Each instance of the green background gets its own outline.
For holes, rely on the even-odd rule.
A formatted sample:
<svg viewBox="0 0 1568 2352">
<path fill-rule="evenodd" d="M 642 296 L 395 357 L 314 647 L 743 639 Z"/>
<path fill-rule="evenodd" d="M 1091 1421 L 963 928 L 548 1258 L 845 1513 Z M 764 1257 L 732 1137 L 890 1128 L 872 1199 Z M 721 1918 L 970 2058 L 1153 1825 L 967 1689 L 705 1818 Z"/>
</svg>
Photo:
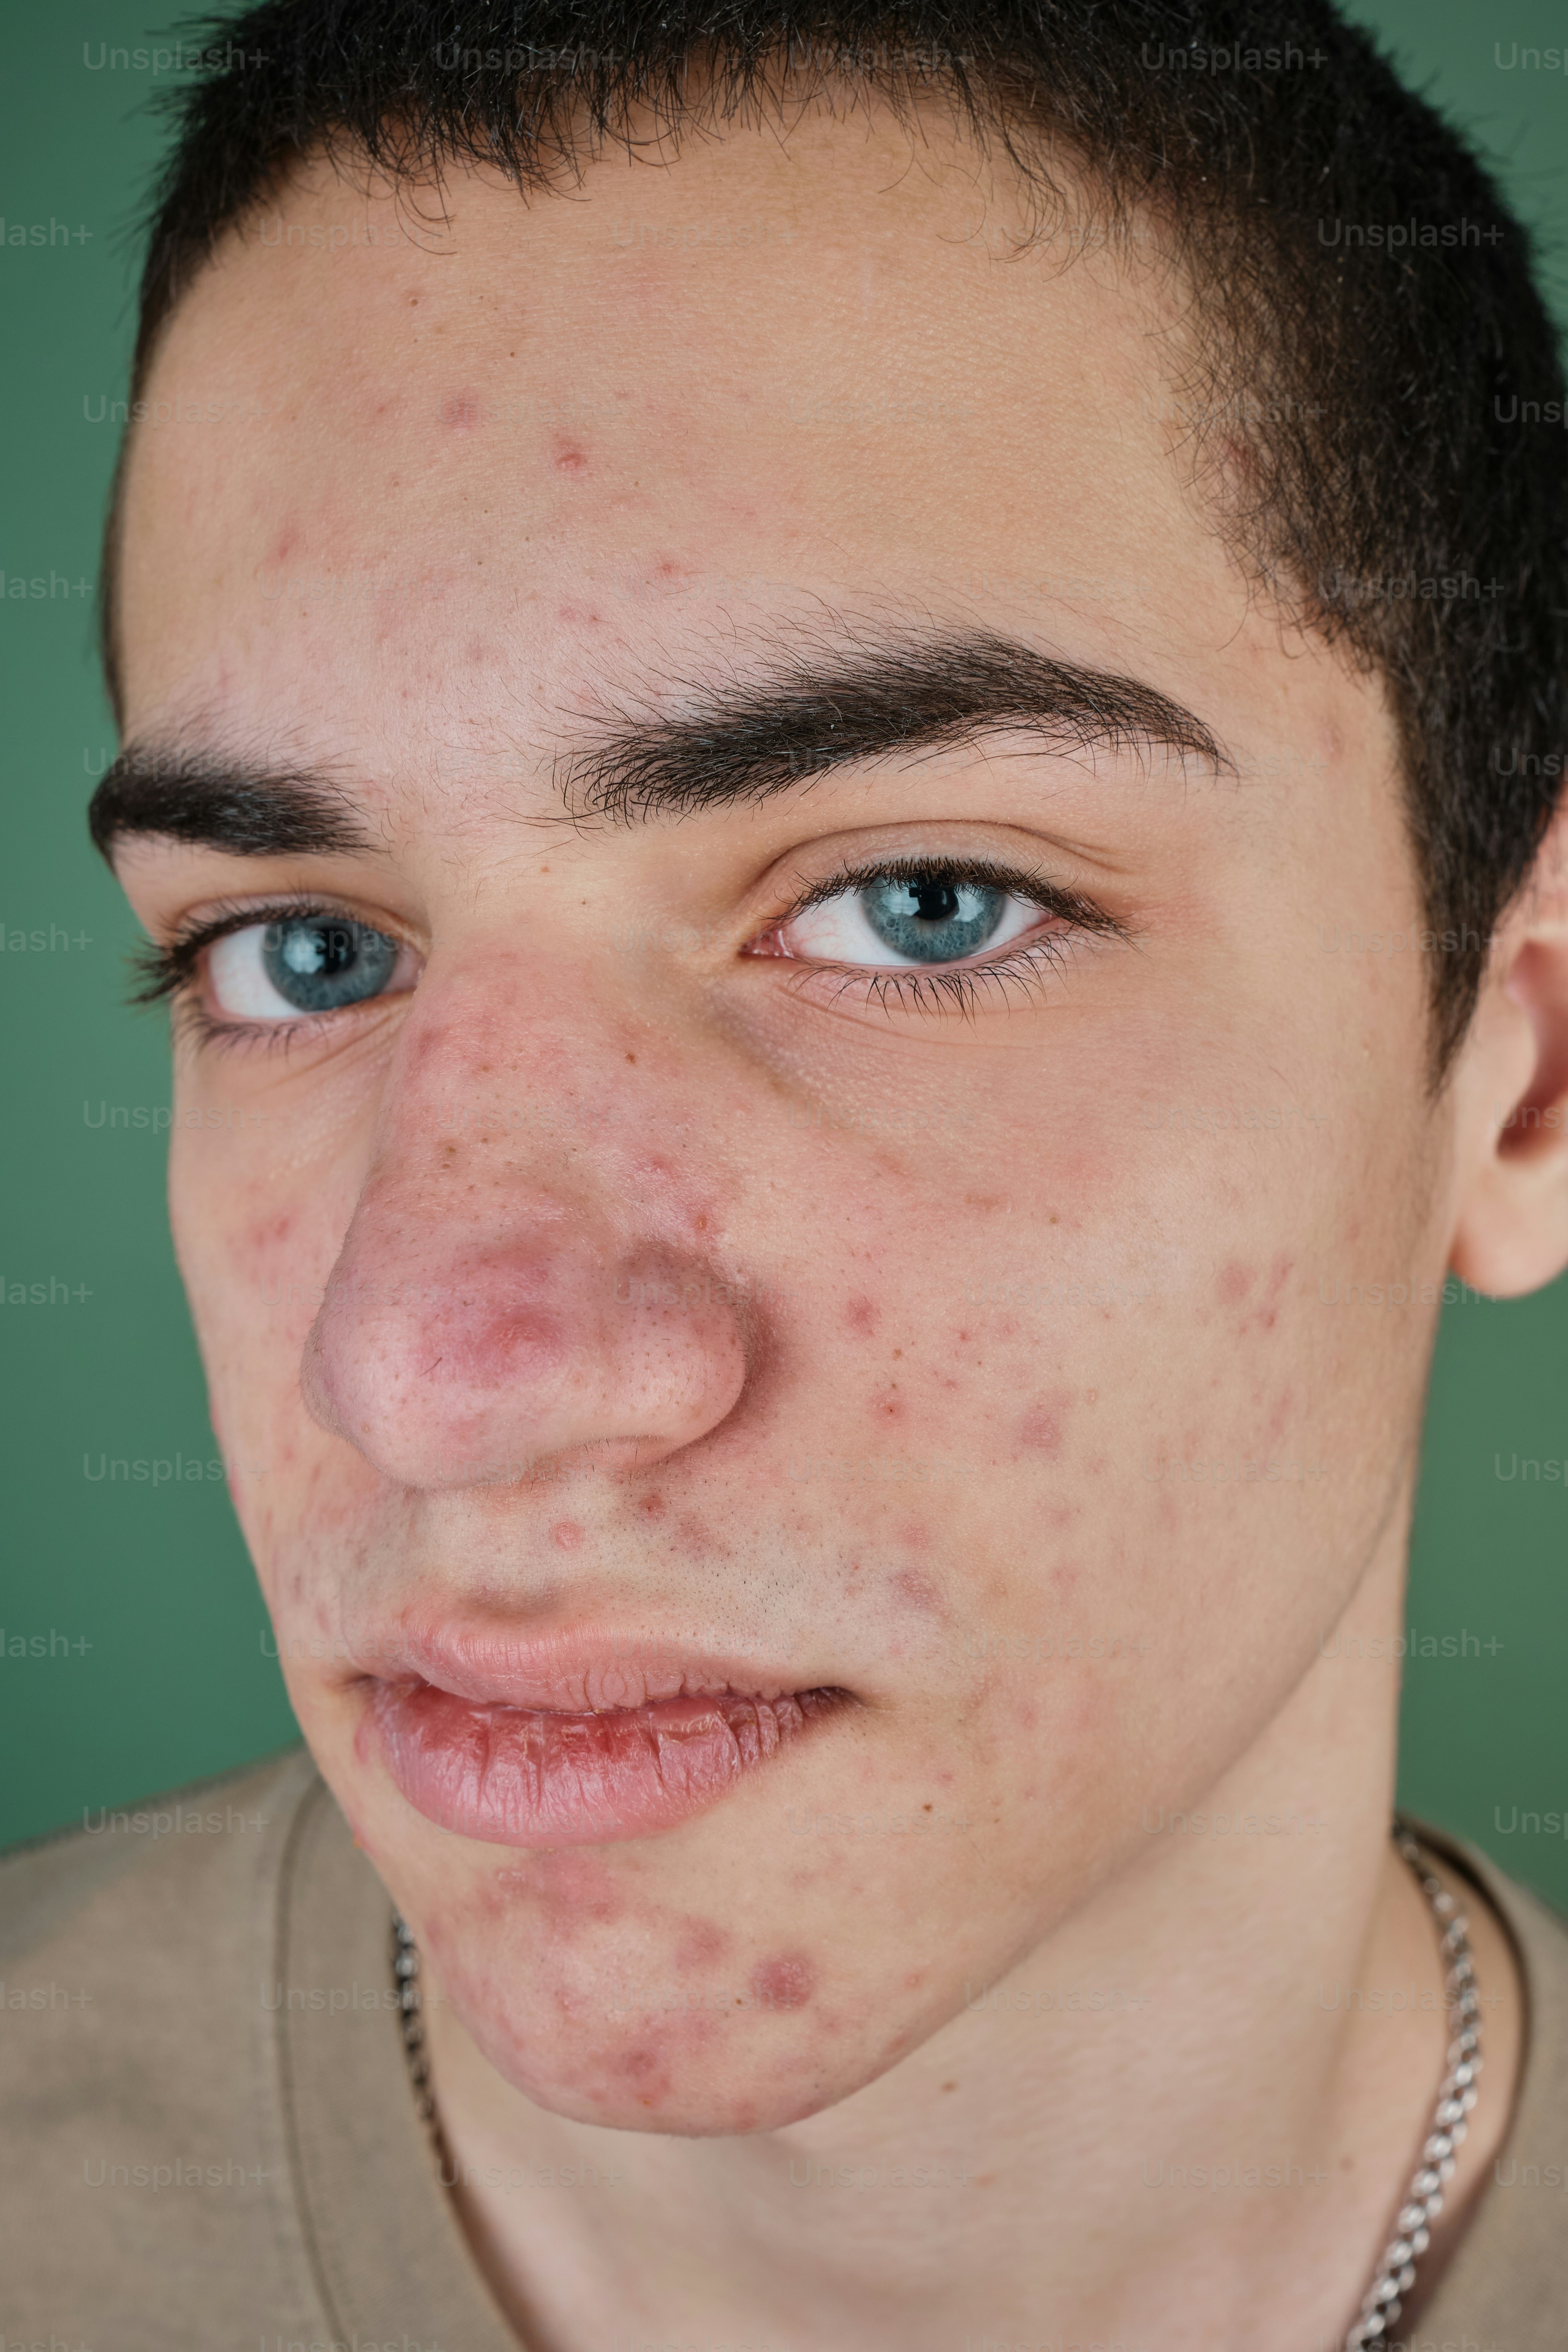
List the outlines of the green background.
<svg viewBox="0 0 1568 2352">
<path fill-rule="evenodd" d="M 54 946 L 0 955 L 8 1139 L 0 1277 L 68 1286 L 68 1300 L 1 1307 L 5 1454 L 0 1659 L 0 1845 L 248 1759 L 294 1734 L 254 1580 L 221 1484 L 112 1486 L 85 1477 L 83 1458 L 214 1456 L 198 1364 L 166 1233 L 162 1136 L 87 1124 L 101 1106 L 167 1103 L 167 1054 L 160 1019 L 123 1009 L 123 960 L 135 927 L 86 842 L 82 810 L 114 741 L 92 655 L 92 583 L 116 437 L 102 408 L 126 393 L 138 205 L 161 138 L 147 100 L 170 76 L 93 64 L 100 45 L 151 47 L 157 37 L 137 0 L 11 13 L 0 203 L 6 221 L 64 223 L 72 242 L 0 251 L 6 324 L 1 570 L 61 580 L 62 593 L 0 606 L 7 714 L 0 928 L 56 935 Z M 1477 1635 L 1481 1654 L 1411 1664 L 1405 1690 L 1403 1800 L 1489 1848 L 1507 1868 L 1568 1910 L 1568 1840 L 1506 1831 L 1514 1809 L 1568 1813 L 1561 1674 L 1568 1639 L 1568 1485 L 1499 1481 L 1493 1456 L 1568 1457 L 1568 1284 L 1519 1304 L 1464 1303 L 1447 1309 L 1436 1370 L 1408 1614 L 1417 1632 Z M 1568 319 L 1568 77 L 1499 65 L 1513 47 L 1562 45 L 1568 24 L 1556 5 L 1486 12 L 1470 0 L 1391 0 L 1358 13 L 1392 45 L 1406 76 L 1471 129 L 1546 244 L 1552 299 Z M 15 1635 L 56 1637 L 53 1656 L 11 1656 Z"/>
</svg>

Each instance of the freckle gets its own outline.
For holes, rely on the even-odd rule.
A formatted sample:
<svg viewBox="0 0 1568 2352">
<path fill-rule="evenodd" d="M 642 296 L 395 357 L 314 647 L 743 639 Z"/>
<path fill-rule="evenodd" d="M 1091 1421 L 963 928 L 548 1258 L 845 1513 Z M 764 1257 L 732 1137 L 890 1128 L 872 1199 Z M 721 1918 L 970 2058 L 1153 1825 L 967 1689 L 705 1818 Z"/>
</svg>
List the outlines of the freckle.
<svg viewBox="0 0 1568 2352">
<path fill-rule="evenodd" d="M 1221 1271 L 1215 1282 L 1216 1295 L 1223 1305 L 1235 1306 L 1246 1297 L 1253 1279 L 1252 1272 L 1237 1261 L 1230 1261 Z"/>
<path fill-rule="evenodd" d="M 815 1969 L 804 1956 L 787 1955 L 763 1962 L 752 1972 L 751 1986 L 758 2003 L 762 2008 L 792 2011 L 801 2009 L 810 2001 L 815 1989 Z"/>
<path fill-rule="evenodd" d="M 584 1531 L 582 1524 L 567 1519 L 555 1523 L 550 1530 L 552 1540 L 561 1549 L 569 1550 L 576 1549 L 583 1542 Z"/>
<path fill-rule="evenodd" d="M 627 1052 L 625 1056 L 626 1063 L 635 1066 L 637 1058 L 635 1053 Z"/>
</svg>

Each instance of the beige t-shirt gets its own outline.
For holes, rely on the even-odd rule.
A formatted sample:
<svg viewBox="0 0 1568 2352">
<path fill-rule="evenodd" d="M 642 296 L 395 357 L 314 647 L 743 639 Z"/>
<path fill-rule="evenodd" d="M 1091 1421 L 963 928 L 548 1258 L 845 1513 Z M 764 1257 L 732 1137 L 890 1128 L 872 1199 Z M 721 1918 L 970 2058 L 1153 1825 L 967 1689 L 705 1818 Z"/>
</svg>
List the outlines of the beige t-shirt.
<svg viewBox="0 0 1568 2352">
<path fill-rule="evenodd" d="M 18 1851 L 0 1865 L 0 2344 L 53 2352 L 518 2352 L 462 2238 L 411 2095 L 389 1968 L 390 1902 L 305 1752 L 275 1760 Z M 1527 2062 L 1511 2128 L 1466 2235 L 1410 2337 L 1413 2352 L 1547 2352 L 1568 2344 L 1568 1927 L 1472 1849 L 1436 1836 L 1433 1846 L 1481 1883 L 1517 1940 L 1528 1997 Z"/>
</svg>

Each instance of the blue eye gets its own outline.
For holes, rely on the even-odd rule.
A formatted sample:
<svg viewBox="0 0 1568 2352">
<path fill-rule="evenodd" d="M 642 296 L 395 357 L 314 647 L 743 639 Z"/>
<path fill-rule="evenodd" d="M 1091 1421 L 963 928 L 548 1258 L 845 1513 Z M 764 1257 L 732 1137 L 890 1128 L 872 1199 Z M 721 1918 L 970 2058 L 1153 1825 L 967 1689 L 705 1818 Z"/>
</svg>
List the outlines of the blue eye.
<svg viewBox="0 0 1568 2352">
<path fill-rule="evenodd" d="M 880 880 L 859 891 L 859 906 L 870 929 L 882 943 L 910 962 L 940 962 L 961 960 L 980 951 L 996 933 L 1008 903 L 1007 894 L 997 887 L 933 877 L 907 880 Z"/>
<path fill-rule="evenodd" d="M 206 952 L 208 983 L 220 1013 L 250 1022 L 281 1022 L 296 1015 L 330 1013 L 413 985 L 416 959 L 395 940 L 369 926 L 335 913 L 305 914 L 244 926 L 217 939 Z"/>
<path fill-rule="evenodd" d="M 397 942 L 367 927 L 338 918 L 293 919 L 267 925 L 262 934 L 261 959 L 266 974 L 281 996 L 300 1011 L 318 1012 L 337 1009 L 383 992 L 390 980 L 397 961 Z"/>
<path fill-rule="evenodd" d="M 778 937 L 786 954 L 869 969 L 917 969 L 957 964 L 1010 945 L 1041 924 L 1045 910 L 1040 904 L 997 883 L 963 878 L 935 864 L 928 872 L 894 872 L 850 887 L 817 902 L 781 928 Z"/>
</svg>

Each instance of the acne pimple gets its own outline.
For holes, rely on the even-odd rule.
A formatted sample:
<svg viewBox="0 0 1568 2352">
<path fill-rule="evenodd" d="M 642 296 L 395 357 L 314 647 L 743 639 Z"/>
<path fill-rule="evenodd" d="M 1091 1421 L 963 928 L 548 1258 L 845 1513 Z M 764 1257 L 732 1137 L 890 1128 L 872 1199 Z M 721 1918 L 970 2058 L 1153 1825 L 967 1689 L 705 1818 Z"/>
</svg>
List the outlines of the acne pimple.
<svg viewBox="0 0 1568 2352">
<path fill-rule="evenodd" d="M 803 1955 L 784 1955 L 763 1962 L 752 1973 L 751 1987 L 760 2008 L 794 2011 L 808 2004 L 815 1991 L 816 1973 L 811 1962 Z"/>
<path fill-rule="evenodd" d="M 1054 1460 L 1060 1454 L 1070 1400 L 1059 1395 L 1038 1399 L 1023 1418 L 1018 1427 L 1018 1442 L 1021 1447 L 1047 1460 Z"/>
<path fill-rule="evenodd" d="M 576 1549 L 584 1539 L 584 1530 L 580 1523 L 568 1519 L 554 1523 L 550 1531 L 552 1541 L 561 1549 L 568 1550 Z"/>
<path fill-rule="evenodd" d="M 1253 1281 L 1252 1270 L 1237 1261 L 1230 1261 L 1221 1271 L 1216 1279 L 1215 1291 L 1222 1305 L 1236 1306 L 1245 1297 Z"/>
<path fill-rule="evenodd" d="M 717 1960 L 728 1948 L 731 1940 L 729 1935 L 713 1922 L 691 1916 L 682 1921 L 683 1937 L 677 1954 L 677 1969 L 684 1973 Z"/>
</svg>

